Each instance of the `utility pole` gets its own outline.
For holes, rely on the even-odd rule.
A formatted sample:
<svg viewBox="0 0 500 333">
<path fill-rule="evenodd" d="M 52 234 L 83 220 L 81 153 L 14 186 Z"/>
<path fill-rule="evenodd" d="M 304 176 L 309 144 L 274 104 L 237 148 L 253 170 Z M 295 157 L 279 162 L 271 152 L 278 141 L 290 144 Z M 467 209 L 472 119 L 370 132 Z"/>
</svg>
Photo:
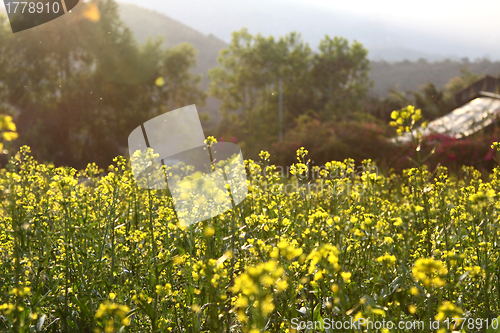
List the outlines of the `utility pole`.
<svg viewBox="0 0 500 333">
<path fill-rule="evenodd" d="M 279 142 L 281 143 L 283 140 L 283 106 L 282 87 L 282 79 L 280 76 L 279 83 Z"/>
</svg>

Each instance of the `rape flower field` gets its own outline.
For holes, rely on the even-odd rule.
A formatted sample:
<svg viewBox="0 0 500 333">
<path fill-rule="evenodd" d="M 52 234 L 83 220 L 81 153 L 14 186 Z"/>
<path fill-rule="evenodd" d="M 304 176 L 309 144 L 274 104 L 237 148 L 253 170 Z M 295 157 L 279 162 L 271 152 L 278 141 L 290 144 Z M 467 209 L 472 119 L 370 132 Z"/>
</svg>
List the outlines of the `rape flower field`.
<svg viewBox="0 0 500 333">
<path fill-rule="evenodd" d="M 250 195 L 237 208 L 215 218 L 182 229 L 178 224 L 171 197 L 164 191 L 145 191 L 137 188 L 127 159 L 118 156 L 106 175 L 93 164 L 81 171 L 37 163 L 31 156 L 29 148 L 23 147 L 0 172 L 1 209 L 0 232 L 0 332 L 295 332 L 291 320 L 314 321 L 369 318 L 373 320 L 440 320 L 442 331 L 482 332 L 500 312 L 499 228 L 500 205 L 496 198 L 500 188 L 500 168 L 495 168 L 487 181 L 474 169 L 464 167 L 462 177 L 450 176 L 443 167 L 430 171 L 423 166 L 406 170 L 401 174 L 380 175 L 371 161 L 365 161 L 360 172 L 351 159 L 309 169 L 306 149 L 298 149 L 296 162 L 290 169 L 293 176 L 288 181 L 281 178 L 268 153 L 262 151 L 260 161 L 246 160 Z M 400 332 L 398 328 L 377 330 L 361 326 L 357 332 L 373 331 Z M 289 183 L 297 185 L 287 194 L 283 188 Z M 349 330 L 322 329 L 327 332 Z"/>
</svg>

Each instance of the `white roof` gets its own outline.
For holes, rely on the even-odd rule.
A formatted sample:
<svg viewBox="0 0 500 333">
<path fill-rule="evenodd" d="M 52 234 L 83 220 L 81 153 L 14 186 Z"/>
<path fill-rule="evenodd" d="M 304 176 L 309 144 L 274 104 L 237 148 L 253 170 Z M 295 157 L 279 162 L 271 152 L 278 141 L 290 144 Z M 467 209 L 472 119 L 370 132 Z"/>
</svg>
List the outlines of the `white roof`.
<svg viewBox="0 0 500 333">
<path fill-rule="evenodd" d="M 482 97 L 479 97 L 460 107 L 443 117 L 436 119 L 428 123 L 426 129 L 418 128 L 424 137 L 431 134 L 443 134 L 457 139 L 466 137 L 493 123 L 500 111 L 500 100 L 497 95 L 483 92 L 481 92 Z M 395 143 L 405 143 L 412 140 L 412 135 L 417 136 L 417 130 L 413 130 L 412 134 L 406 133 L 390 140 Z"/>
</svg>

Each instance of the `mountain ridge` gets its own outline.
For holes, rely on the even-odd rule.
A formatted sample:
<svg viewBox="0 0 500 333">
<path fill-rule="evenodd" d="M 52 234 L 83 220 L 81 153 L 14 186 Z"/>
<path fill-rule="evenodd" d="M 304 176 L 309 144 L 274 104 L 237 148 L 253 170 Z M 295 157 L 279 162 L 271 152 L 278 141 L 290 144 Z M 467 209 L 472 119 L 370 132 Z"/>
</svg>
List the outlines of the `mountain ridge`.
<svg viewBox="0 0 500 333">
<path fill-rule="evenodd" d="M 475 59 L 490 55 L 500 54 L 500 46 L 478 38 L 450 36 L 438 29 L 430 33 L 427 26 L 421 25 L 419 21 L 410 21 L 403 25 L 397 23 L 388 16 L 368 16 L 291 0 L 261 0 L 234 2 L 227 0 L 213 0 L 209 2 L 201 0 L 185 0 L 181 2 L 172 0 L 124 0 L 124 2 L 132 3 L 155 10 L 199 31 L 213 34 L 225 42 L 230 43 L 231 32 L 246 27 L 250 33 L 279 36 L 295 31 L 300 32 L 304 40 L 314 48 L 326 34 L 345 37 L 349 40 L 358 40 L 370 51 L 377 49 L 377 55 L 381 55 L 387 61 L 418 60 L 419 55 L 405 53 L 397 59 L 393 58 L 391 49 L 397 48 L 414 52 L 421 52 L 429 56 L 428 60 L 439 60 L 452 57 L 460 58 L 467 57 Z M 432 59 L 436 54 L 439 58 Z"/>
<path fill-rule="evenodd" d="M 393 61 L 381 60 L 371 60 L 370 78 L 374 81 L 374 85 L 370 90 L 370 94 L 376 96 L 384 96 L 392 89 L 404 91 L 415 91 L 428 80 L 441 89 L 451 78 L 461 75 L 460 71 L 464 66 L 476 74 L 488 74 L 497 75 L 500 71 L 500 62 L 492 62 L 486 59 L 482 59 L 475 62 L 471 62 L 465 58 L 461 59 L 451 59 L 436 55 L 427 59 L 423 59 L 426 53 L 407 49 L 407 52 L 413 52 L 413 57 L 408 57 L 404 60 L 398 60 L 402 57 L 394 57 Z M 202 84 L 203 89 L 208 88 L 209 81 L 206 77 L 208 70 L 217 66 L 217 59 L 219 51 L 228 46 L 225 42 L 214 36 L 204 34 L 162 13 L 131 4 L 119 2 L 119 8 L 121 17 L 125 24 L 130 27 L 139 42 L 143 42 L 149 37 L 153 37 L 157 35 L 168 35 L 168 31 L 176 31 L 170 34 L 171 38 L 164 41 L 165 47 L 171 47 L 182 42 L 189 42 L 199 50 L 198 59 L 198 66 L 192 71 L 205 75 Z M 206 105 L 214 108 L 218 101 L 211 98 Z M 387 48 L 387 53 L 397 53 L 402 48 Z M 211 116 L 220 119 L 218 112 L 210 110 Z"/>
<path fill-rule="evenodd" d="M 163 46 L 170 48 L 184 42 L 190 43 L 197 51 L 197 63 L 196 67 L 192 69 L 192 73 L 202 74 L 201 88 L 206 91 L 210 85 L 207 76 L 209 70 L 217 66 L 217 59 L 219 51 L 228 45 L 227 44 L 211 34 L 206 35 L 180 22 L 154 10 L 147 9 L 133 4 L 123 3 L 119 3 L 119 13 L 120 17 L 127 27 L 133 32 L 134 36 L 139 43 L 143 43 L 149 38 L 154 38 L 159 37 L 163 38 Z M 213 130 L 222 118 L 219 109 L 221 102 L 213 97 L 208 97 L 205 106 L 197 106 L 199 113 L 208 115 L 208 119 L 203 119 L 202 124 L 206 131 Z"/>
<path fill-rule="evenodd" d="M 198 59 L 197 67 L 193 70 L 198 73 L 203 73 L 206 82 L 207 69 L 217 66 L 217 57 L 220 50 L 227 46 L 226 43 L 211 34 L 206 35 L 174 19 L 156 11 L 144 8 L 133 4 L 123 3 L 119 3 L 119 13 L 120 17 L 133 33 L 137 41 L 141 43 L 145 42 L 149 37 L 162 37 L 164 46 L 170 48 L 181 43 L 186 42 L 192 44 L 198 52 L 197 61 Z"/>
</svg>

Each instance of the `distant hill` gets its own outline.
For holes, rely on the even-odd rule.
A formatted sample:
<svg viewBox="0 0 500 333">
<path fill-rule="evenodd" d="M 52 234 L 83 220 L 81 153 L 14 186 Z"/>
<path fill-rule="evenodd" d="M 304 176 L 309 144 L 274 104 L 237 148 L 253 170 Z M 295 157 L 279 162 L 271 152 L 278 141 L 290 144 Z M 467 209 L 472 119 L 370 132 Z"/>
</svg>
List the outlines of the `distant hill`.
<svg viewBox="0 0 500 333">
<path fill-rule="evenodd" d="M 296 0 L 260 0 L 244 1 L 222 0 L 119 0 L 155 10 L 206 34 L 211 33 L 229 44 L 232 31 L 246 27 L 251 34 L 261 33 L 266 36 L 270 35 L 281 36 L 291 31 L 299 32 L 305 41 L 309 42 L 312 48 L 316 48 L 320 40 L 324 38 L 325 34 L 345 37 L 350 40 L 358 40 L 370 51 L 369 56 L 370 60 L 380 60 L 379 55 L 386 61 L 418 60 L 421 56 L 431 61 L 454 57 L 458 58 L 467 57 L 474 59 L 489 55 L 492 59 L 500 60 L 500 40 L 495 32 L 499 24 L 495 21 L 490 23 L 488 31 L 480 31 L 485 25 L 471 25 L 476 18 L 464 16 L 461 24 L 456 25 L 458 19 L 452 14 L 455 5 L 449 6 L 448 13 L 441 8 L 443 27 L 430 24 L 425 17 L 415 20 L 406 21 L 387 15 L 367 15 L 343 10 L 341 5 L 337 6 L 330 0 L 331 6 L 317 5 L 318 1 Z M 410 12 L 427 6 L 419 2 L 406 7 Z M 429 16 L 435 15 L 436 6 L 428 7 Z M 445 22 L 454 17 L 453 25 L 456 29 L 451 29 Z M 478 8 L 471 8 L 468 13 L 478 15 Z M 483 13 L 482 17 L 492 19 L 490 13 Z M 388 5 L 380 3 L 381 8 Z"/>
<path fill-rule="evenodd" d="M 412 49 L 403 47 L 377 47 L 373 46 L 369 48 L 368 58 L 373 62 L 383 62 L 383 61 L 392 63 L 406 60 L 411 61 L 417 61 L 421 59 L 432 62 L 438 61 L 442 61 L 448 59 L 445 57 L 437 54 L 433 54 L 422 52 L 416 51 Z M 454 60 L 459 60 L 456 58 L 450 58 Z"/>
<path fill-rule="evenodd" d="M 464 67 L 477 74 L 500 75 L 500 62 L 495 62 L 485 59 L 477 59 L 472 62 L 466 59 L 460 60 L 446 60 L 436 54 L 429 54 L 399 47 L 372 47 L 370 77 L 375 82 L 370 91 L 370 95 L 385 96 L 392 88 L 401 91 L 412 91 L 416 90 L 427 81 L 434 83 L 440 89 L 452 78 L 460 75 L 460 69 Z M 161 13 L 132 4 L 119 2 L 119 11 L 121 19 L 132 31 L 139 42 L 143 42 L 149 37 L 164 36 L 164 46 L 169 47 L 185 42 L 191 43 L 198 51 L 198 66 L 192 71 L 203 74 L 202 88 L 207 90 L 209 82 L 206 76 L 209 70 L 217 65 L 217 58 L 220 50 L 227 47 L 227 43 L 212 35 L 206 35 L 188 26 Z M 209 98 L 205 107 L 198 110 L 207 113 L 210 121 L 204 121 L 203 125 L 206 131 L 213 130 L 221 118 L 218 108 L 221 102 L 213 98 Z M 282 28 L 276 30 L 276 35 L 283 35 L 289 32 Z M 189 3 L 193 4 L 198 0 L 190 0 Z M 381 61 L 379 59 L 387 59 L 392 61 Z M 401 57 L 408 60 L 401 61 Z"/>
<path fill-rule="evenodd" d="M 423 59 L 414 62 L 408 61 L 403 61 L 392 63 L 381 61 L 372 61 L 370 75 L 371 79 L 374 80 L 374 85 L 369 93 L 376 96 L 385 96 L 392 88 L 401 91 L 415 91 L 422 85 L 428 81 L 434 84 L 438 88 L 442 88 L 451 78 L 462 75 L 460 71 L 464 66 L 468 70 L 479 75 L 487 74 L 492 75 L 500 75 L 500 61 L 493 62 L 487 59 L 478 60 L 471 62 L 466 59 L 459 61 L 446 60 L 435 62 L 430 62 Z"/>
<path fill-rule="evenodd" d="M 445 60 L 438 56 L 433 56 L 423 53 L 415 52 L 409 49 L 403 51 L 399 48 L 375 48 L 373 57 L 395 60 L 407 56 L 407 60 L 394 62 L 372 60 L 370 76 L 374 81 L 374 85 L 370 91 L 372 95 L 384 96 L 392 89 L 397 89 L 403 91 L 414 91 L 428 80 L 438 87 L 442 87 L 452 78 L 460 75 L 460 69 L 464 67 L 477 74 L 489 74 L 496 75 L 500 73 L 500 62 L 494 62 L 484 59 L 472 62 L 467 61 Z M 209 85 L 205 75 L 209 69 L 217 66 L 217 58 L 220 50 L 227 47 L 226 43 L 211 35 L 205 35 L 185 25 L 158 12 L 142 8 L 132 4 L 120 3 L 120 15 L 125 24 L 130 27 L 137 39 L 142 42 L 151 36 L 165 36 L 164 44 L 168 47 L 184 42 L 192 43 L 199 51 L 197 73 L 203 73 L 205 78 L 203 85 L 204 89 Z M 207 112 L 213 117 L 219 118 L 218 111 L 209 109 L 217 104 L 214 100 L 210 100 Z M 417 59 L 427 57 L 427 60 Z"/>
<path fill-rule="evenodd" d="M 217 38 L 212 35 L 205 35 L 177 21 L 155 11 L 143 8 L 136 5 L 124 3 L 119 3 L 119 11 L 120 17 L 126 25 L 130 28 L 138 42 L 144 42 L 150 37 L 162 37 L 164 41 L 164 45 L 169 48 L 184 42 L 191 43 L 198 52 L 197 59 L 197 66 L 192 72 L 203 74 L 202 89 L 208 89 L 209 81 L 207 77 L 208 70 L 217 66 L 217 59 L 219 51 L 228 46 L 226 43 Z M 197 107 L 200 113 L 205 113 L 209 116 L 208 121 L 202 121 L 205 132 L 209 132 L 214 129 L 222 118 L 218 110 L 221 102 L 212 97 L 207 99 L 206 107 Z"/>
<path fill-rule="evenodd" d="M 164 46 L 169 47 L 185 42 L 191 43 L 198 52 L 198 65 L 195 72 L 203 73 L 205 80 L 208 69 L 215 67 L 217 63 L 216 59 L 220 50 L 228 45 L 212 35 L 205 35 L 163 14 L 131 4 L 125 3 L 119 3 L 119 13 L 121 18 L 128 27 L 133 31 L 134 35 L 139 42 L 144 42 L 149 37 L 159 36 L 164 38 Z"/>
</svg>

